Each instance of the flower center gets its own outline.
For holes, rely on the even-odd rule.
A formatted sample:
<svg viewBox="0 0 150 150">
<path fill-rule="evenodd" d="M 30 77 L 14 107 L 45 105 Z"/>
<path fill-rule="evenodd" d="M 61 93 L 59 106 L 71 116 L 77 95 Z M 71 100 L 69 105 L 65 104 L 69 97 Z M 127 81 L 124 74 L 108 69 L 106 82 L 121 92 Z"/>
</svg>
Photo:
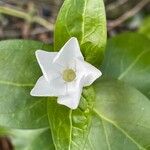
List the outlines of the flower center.
<svg viewBox="0 0 150 150">
<path fill-rule="evenodd" d="M 74 70 L 70 69 L 66 69 L 64 70 L 62 76 L 63 74 L 63 80 L 67 82 L 71 82 L 72 81 L 76 78 L 76 74 Z"/>
</svg>

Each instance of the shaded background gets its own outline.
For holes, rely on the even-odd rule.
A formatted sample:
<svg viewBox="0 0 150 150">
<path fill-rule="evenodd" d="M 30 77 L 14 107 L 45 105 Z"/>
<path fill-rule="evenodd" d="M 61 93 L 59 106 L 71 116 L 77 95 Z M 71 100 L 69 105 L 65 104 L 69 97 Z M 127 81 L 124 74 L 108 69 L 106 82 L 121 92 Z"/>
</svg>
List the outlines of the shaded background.
<svg viewBox="0 0 150 150">
<path fill-rule="evenodd" d="M 0 39 L 17 38 L 23 38 L 39 40 L 49 43 L 52 43 L 53 39 L 53 26 L 55 22 L 58 12 L 63 2 L 63 0 L 32 0 L 34 1 L 28 0 L 0 0 Z M 144 17 L 150 14 L 150 0 L 105 0 L 106 11 L 108 24 L 108 34 L 109 36 L 113 36 L 121 32 L 132 30 L 131 31 L 137 30 L 141 23 Z M 11 15 L 14 13 L 6 14 L 9 12 L 8 8 L 12 10 L 17 10 L 22 13 L 23 12 L 27 15 L 32 17 L 37 16 L 43 19 L 42 21 L 36 22 L 29 21 L 25 18 L 20 18 L 19 14 L 15 16 Z M 45 26 L 39 24 L 39 22 L 45 23 Z M 5 13 L 3 9 L 7 9 L 5 11 Z"/>
<path fill-rule="evenodd" d="M 53 33 L 56 17 L 61 6 L 64 0 L 37 0 L 33 1 L 29 0 L 0 0 L 0 40 L 17 38 L 39 40 L 48 43 L 53 43 Z M 122 32 L 129 31 L 136 31 L 141 25 L 144 18 L 150 15 L 150 0 L 105 0 L 106 11 L 107 19 L 108 37 L 111 37 Z M 0 137 L 0 150 L 13 150 L 13 146 L 11 145 L 11 141 L 5 137 Z"/>
</svg>

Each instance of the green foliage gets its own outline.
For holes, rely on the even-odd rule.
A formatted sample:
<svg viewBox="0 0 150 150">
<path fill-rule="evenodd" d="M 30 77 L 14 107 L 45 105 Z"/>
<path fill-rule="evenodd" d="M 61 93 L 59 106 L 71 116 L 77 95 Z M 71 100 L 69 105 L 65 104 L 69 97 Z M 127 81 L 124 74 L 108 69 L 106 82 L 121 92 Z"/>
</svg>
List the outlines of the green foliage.
<svg viewBox="0 0 150 150">
<path fill-rule="evenodd" d="M 43 43 L 39 42 L 23 40 L 9 40 L 0 42 L 0 126 L 5 126 L 0 128 L 0 135 L 10 134 L 12 141 L 15 146 L 16 150 L 85 150 L 119 150 L 123 149 L 132 150 L 146 150 L 150 149 L 150 80 L 149 81 L 150 73 L 150 40 L 143 35 L 135 33 L 125 33 L 109 40 L 106 49 L 105 57 L 101 67 L 103 78 L 99 80 L 92 86 L 84 89 L 82 95 L 79 108 L 75 110 L 71 110 L 64 106 L 57 104 L 56 98 L 47 98 L 31 97 L 30 92 L 38 78 L 42 75 L 40 68 L 35 57 L 35 50 L 39 49 L 52 51 L 52 47 Z M 55 50 L 59 50 L 70 37 L 74 36 L 78 38 L 81 48 L 86 60 L 99 67 L 103 59 L 103 55 L 106 39 L 106 26 L 104 6 L 102 0 L 65 0 L 58 17 L 55 30 Z M 10 130 L 6 130 L 5 127 L 13 128 Z M 145 30 L 141 28 L 141 33 Z"/>
<path fill-rule="evenodd" d="M 149 129 L 150 123 L 150 102 L 148 97 L 149 91 L 150 83 L 148 79 L 150 73 L 149 48 L 149 40 L 145 37 L 139 34 L 128 33 L 117 36 L 108 41 L 108 45 L 106 51 L 104 63 L 102 64 L 103 80 L 99 80 L 95 85 L 96 99 L 92 87 L 84 90 L 80 106 L 77 110 L 73 111 L 63 107 L 64 106 L 58 106 L 55 101 L 49 101 L 48 109 L 50 124 L 55 145 L 57 150 L 65 150 L 69 149 L 74 150 L 81 149 L 92 150 L 90 149 L 99 150 L 106 150 L 110 149 L 115 150 L 119 150 L 125 146 L 126 149 L 131 150 L 148 149 L 150 142 L 150 133 Z M 124 81 L 120 83 L 118 80 Z"/>
<path fill-rule="evenodd" d="M 91 128 L 90 122 L 91 124 L 92 111 L 93 103 L 95 99 L 95 95 L 94 91 L 92 87 L 88 88 L 85 88 L 82 94 L 82 96 L 79 108 L 75 110 L 71 110 L 68 108 L 57 104 L 56 101 L 49 101 L 48 104 L 48 108 L 49 120 L 55 145 L 57 150 L 78 150 L 82 149 L 81 150 L 85 149 L 85 143 L 87 143 L 87 139 L 89 132 L 90 126 Z"/>
<path fill-rule="evenodd" d="M 30 92 L 36 81 L 41 74 L 41 72 L 36 60 L 35 55 L 35 50 L 40 49 L 50 50 L 52 48 L 40 42 L 31 41 L 17 40 L 10 40 L 6 41 L 1 41 L 0 44 L 0 125 L 7 127 L 16 128 L 38 128 L 48 126 L 47 122 L 47 117 L 46 113 L 47 103 L 46 98 L 36 98 L 30 96 Z"/>
<path fill-rule="evenodd" d="M 1 126 L 0 127 L 0 138 L 2 136 L 6 136 L 10 134 L 10 130 L 7 129 Z"/>
<path fill-rule="evenodd" d="M 105 77 L 114 78 L 125 82 L 131 85 L 132 85 L 138 89 L 150 98 L 150 79 L 149 81 L 150 73 L 150 40 L 146 38 L 146 37 L 136 33 L 125 33 L 109 40 L 107 45 L 104 62 L 102 67 L 102 71 Z"/>
<path fill-rule="evenodd" d="M 126 145 L 127 150 L 133 150 L 144 149 L 148 148 L 150 141 L 150 132 L 148 129 L 150 125 L 150 119 L 147 114 L 150 114 L 150 101 L 144 95 L 134 88 L 127 85 L 116 80 L 110 80 L 100 80 L 95 86 L 97 95 L 96 96 L 96 101 L 94 94 L 91 96 L 92 91 L 89 89 L 85 89 L 81 100 L 84 104 L 84 108 L 81 104 L 78 109 L 73 111 L 63 107 L 63 106 L 58 107 L 55 101 L 51 102 L 49 100 L 49 116 L 50 124 L 53 134 L 54 142 L 57 150 L 80 150 L 84 149 L 89 150 L 93 149 L 96 150 L 105 150 L 109 149 L 116 150 L 122 149 Z M 94 107 L 92 106 L 94 101 Z"/>
<path fill-rule="evenodd" d="M 149 131 L 150 123 L 150 103 L 149 99 L 140 92 L 134 88 L 127 85 L 116 80 L 110 80 L 106 79 L 108 80 L 103 80 L 96 84 L 96 93 L 97 93 L 94 111 L 97 115 L 95 119 L 97 121 L 92 123 L 94 124 L 93 133 L 91 133 L 91 139 L 93 141 L 92 145 L 97 144 L 97 147 L 94 147 L 94 150 L 98 150 L 98 146 L 100 147 L 99 150 L 106 150 L 110 149 L 115 150 L 125 149 L 130 150 L 145 150 L 149 148 L 150 142 L 150 129 Z M 96 142 L 94 140 L 95 136 Z"/>
<path fill-rule="evenodd" d="M 13 130 L 11 131 L 11 135 L 10 137 L 14 146 L 15 146 L 15 150 L 55 150 L 52 139 L 51 134 L 49 128 L 45 128 L 45 129 L 28 130 Z"/>
<path fill-rule="evenodd" d="M 139 30 L 139 32 L 143 34 L 149 38 L 150 38 L 150 16 L 146 18 L 145 18 L 142 24 L 141 25 L 141 26 Z"/>
<path fill-rule="evenodd" d="M 80 43 L 81 48 L 82 52 L 85 57 L 86 61 L 87 61 L 94 65 L 98 66 L 101 62 L 103 59 L 103 55 L 106 42 L 106 33 L 107 35 L 106 28 L 106 24 L 105 11 L 104 7 L 103 0 L 65 0 L 63 5 L 60 11 L 56 22 L 55 31 L 55 40 L 54 44 L 55 46 L 55 50 L 59 50 L 70 37 L 77 37 Z"/>
</svg>

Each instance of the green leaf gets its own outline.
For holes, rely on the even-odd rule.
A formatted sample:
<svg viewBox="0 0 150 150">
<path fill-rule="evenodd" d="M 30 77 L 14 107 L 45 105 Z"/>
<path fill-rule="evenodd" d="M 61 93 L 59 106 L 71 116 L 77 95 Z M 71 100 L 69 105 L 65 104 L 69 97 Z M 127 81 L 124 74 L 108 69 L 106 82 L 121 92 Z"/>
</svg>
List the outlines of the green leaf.
<svg viewBox="0 0 150 150">
<path fill-rule="evenodd" d="M 81 49 L 83 54 L 84 54 L 86 61 L 87 61 L 94 65 L 100 65 L 101 62 L 103 58 L 103 54 L 106 41 L 106 21 L 104 5 L 103 0 L 65 0 L 63 5 L 60 11 L 56 22 L 55 31 L 55 43 L 54 41 L 55 50 L 59 50 L 65 43 L 70 37 L 77 37 L 80 43 Z"/>
<path fill-rule="evenodd" d="M 149 148 L 150 142 L 150 129 L 149 131 L 150 123 L 150 116 L 149 118 L 150 110 L 150 101 L 144 95 L 134 88 L 130 87 L 125 84 L 118 81 L 108 80 L 101 80 L 95 85 L 95 89 L 97 94 L 95 99 L 94 93 L 92 97 L 91 94 L 94 91 L 90 89 L 84 89 L 83 95 L 81 101 L 80 107 L 76 110 L 70 110 L 62 106 L 58 106 L 55 101 L 49 101 L 48 105 L 49 119 L 53 137 L 54 142 L 57 150 L 84 150 L 82 149 L 91 150 L 118 150 L 122 149 L 133 150 L 145 150 Z M 92 101 L 96 99 L 96 102 Z"/>
<path fill-rule="evenodd" d="M 145 35 L 149 38 L 150 38 L 150 17 L 147 17 L 147 19 L 146 17 L 141 25 L 141 28 L 140 26 L 139 32 Z"/>
<path fill-rule="evenodd" d="M 40 42 L 31 41 L 23 40 L 9 40 L 5 41 L 1 41 L 0 44 L 0 125 L 2 126 L 14 128 L 40 128 L 48 126 L 47 113 L 46 109 L 47 107 L 47 103 L 46 98 L 38 98 L 30 96 L 30 92 L 36 81 L 42 74 L 39 66 L 36 59 L 35 54 L 35 50 L 40 49 L 46 50 L 50 50 L 53 48 L 47 45 Z"/>
<path fill-rule="evenodd" d="M 93 126 L 96 128 L 92 128 L 93 132 L 89 135 L 91 135 L 91 140 L 95 139 L 97 143 L 102 150 L 108 149 L 109 150 L 118 150 L 122 149 L 133 150 L 145 150 L 150 148 L 150 129 L 149 131 L 150 123 L 150 103 L 149 99 L 142 94 L 137 90 L 124 84 L 117 81 L 105 80 L 100 82 L 96 85 L 96 89 L 97 95 L 94 110 L 94 111 L 96 115 L 95 121 L 96 119 L 98 121 L 98 117 L 99 118 L 99 122 L 94 122 L 93 121 Z"/>
<path fill-rule="evenodd" d="M 73 110 L 72 110 L 68 108 L 61 105 L 56 104 L 56 100 L 49 100 L 48 103 L 48 111 L 49 121 L 53 137 L 53 139 L 56 149 L 59 150 L 83 150 L 85 146 L 84 146 L 87 140 L 88 132 L 90 128 L 91 112 L 93 104 L 93 100 L 95 96 L 94 92 L 92 87 L 88 88 L 85 88 L 82 94 L 82 96 L 79 109 Z"/>
<path fill-rule="evenodd" d="M 12 143 L 14 146 L 15 150 L 55 150 L 52 139 L 50 131 L 50 129 L 46 128 L 48 129 L 44 129 L 28 130 L 13 130 L 12 132 L 12 136 L 10 136 L 11 138 Z"/>
<path fill-rule="evenodd" d="M 150 40 L 148 39 L 144 36 L 139 34 L 133 33 L 126 33 L 117 36 L 109 40 L 107 45 L 104 62 L 102 66 L 102 70 L 103 74 L 105 77 L 114 78 L 125 82 L 131 85 L 132 85 L 141 91 L 145 94 L 150 98 L 150 79 L 149 81 L 150 75 Z"/>
<path fill-rule="evenodd" d="M 10 130 L 0 126 L 0 136 L 5 136 L 10 134 Z"/>
<path fill-rule="evenodd" d="M 95 85 L 96 95 L 96 101 L 94 91 L 90 88 L 85 89 L 82 96 L 81 101 L 80 107 L 76 110 L 72 111 L 62 106 L 58 106 L 55 101 L 48 101 L 48 108 L 49 120 L 52 132 L 54 142 L 57 150 L 74 150 L 78 149 L 80 150 L 84 149 L 89 150 L 119 150 L 124 148 L 130 150 L 144 150 L 149 149 L 150 141 L 150 132 L 149 128 L 150 124 L 150 102 L 147 97 L 150 90 L 150 84 L 149 80 L 150 74 L 150 59 L 149 61 L 150 52 L 149 48 L 150 46 L 149 41 L 146 37 L 139 34 L 128 33 L 120 35 L 110 40 L 108 43 L 106 54 L 106 57 L 103 64 L 103 72 L 105 80 L 100 80 L 98 84 Z M 124 83 L 117 81 L 119 79 L 137 88 L 131 87 Z M 108 80 L 108 78 L 113 78 L 117 79 L 116 81 Z M 146 96 L 137 90 L 138 89 L 143 92 Z"/>
</svg>

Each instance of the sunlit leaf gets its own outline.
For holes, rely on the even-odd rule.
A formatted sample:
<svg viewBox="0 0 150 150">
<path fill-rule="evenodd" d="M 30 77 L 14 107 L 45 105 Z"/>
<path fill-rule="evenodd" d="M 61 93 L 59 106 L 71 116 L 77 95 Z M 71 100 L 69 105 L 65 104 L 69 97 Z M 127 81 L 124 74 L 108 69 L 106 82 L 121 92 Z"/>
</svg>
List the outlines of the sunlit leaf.
<svg viewBox="0 0 150 150">
<path fill-rule="evenodd" d="M 55 28 L 55 43 L 54 41 L 55 50 L 59 50 L 70 37 L 77 37 L 80 43 L 81 48 L 82 52 L 84 55 L 86 60 L 91 63 L 98 66 L 101 62 L 103 58 L 103 55 L 106 42 L 106 34 L 107 36 L 106 29 L 106 21 L 104 5 L 103 0 L 65 0 L 63 5 L 58 15 Z"/>
</svg>

